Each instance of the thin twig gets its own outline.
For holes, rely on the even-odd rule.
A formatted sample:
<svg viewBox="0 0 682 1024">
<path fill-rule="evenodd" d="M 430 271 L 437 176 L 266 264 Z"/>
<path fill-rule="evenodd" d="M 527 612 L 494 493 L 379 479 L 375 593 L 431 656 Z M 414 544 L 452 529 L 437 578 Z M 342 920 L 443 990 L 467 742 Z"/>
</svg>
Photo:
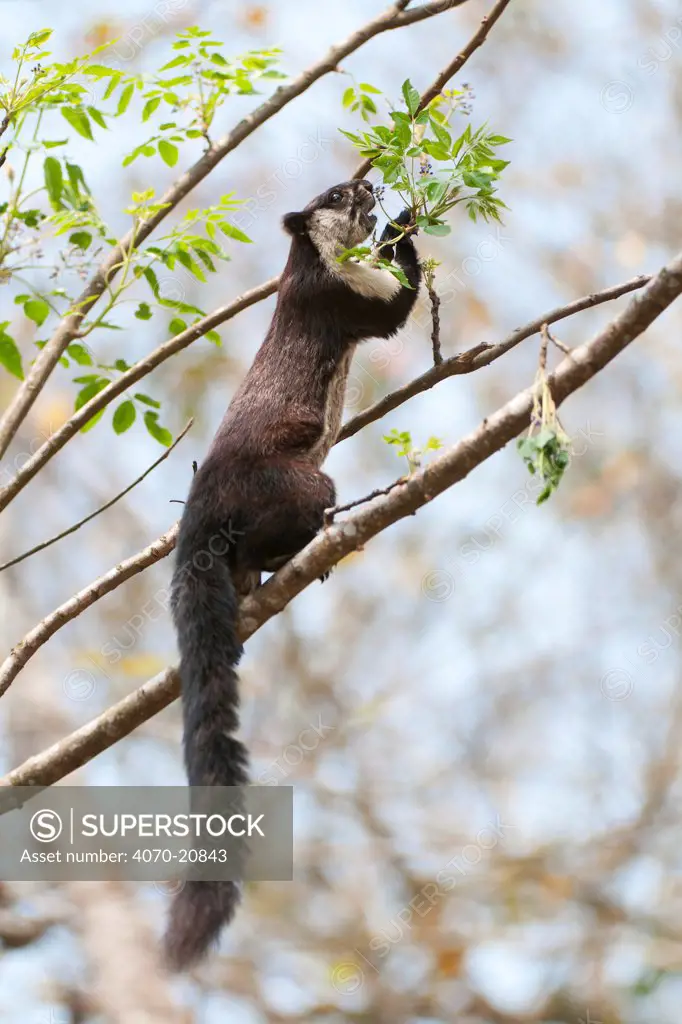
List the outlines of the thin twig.
<svg viewBox="0 0 682 1024">
<path fill-rule="evenodd" d="M 541 327 L 541 341 L 539 355 L 539 372 L 544 379 L 546 372 L 549 338 L 549 333 L 546 321 Z"/>
<path fill-rule="evenodd" d="M 512 440 L 528 425 L 532 409 L 534 389 L 531 385 L 487 418 L 470 434 L 407 478 L 401 485 L 344 520 L 328 527 L 240 606 L 239 635 L 243 641 L 286 606 L 300 592 L 334 567 L 341 559 L 402 518 L 413 513 L 458 482 Z M 32 758 L 0 780 L 0 785 L 43 786 L 57 782 L 108 748 L 179 696 L 179 681 L 175 670 L 169 668 L 77 731 Z M 621 313 L 588 342 L 575 349 L 548 380 L 557 406 L 591 379 L 651 325 L 682 292 L 682 252 L 655 276 L 640 296 L 635 296 Z"/>
<path fill-rule="evenodd" d="M 343 505 L 335 506 L 325 510 L 324 517 L 324 526 L 327 527 L 333 522 L 336 515 L 342 512 L 347 511 L 366 503 L 377 497 L 387 495 L 397 486 L 405 482 L 405 478 L 402 477 L 392 483 L 387 487 L 374 490 L 365 496 Z"/>
<path fill-rule="evenodd" d="M 545 323 L 543 326 L 543 333 L 546 334 L 548 340 L 552 342 L 556 347 L 566 355 L 570 355 L 572 351 L 570 347 L 561 341 L 549 331 L 549 326 Z"/>
<path fill-rule="evenodd" d="M 486 40 L 491 30 L 499 19 L 511 0 L 498 0 L 488 15 L 483 18 L 480 27 L 464 48 L 457 56 L 439 75 L 431 86 L 423 93 L 418 109 L 422 110 L 437 96 L 452 77 L 457 74 L 472 55 Z"/>
<path fill-rule="evenodd" d="M 440 316 L 439 312 L 440 304 L 440 299 L 434 288 L 432 279 L 427 279 L 427 289 L 431 305 L 432 327 L 431 338 L 434 367 L 443 364 L 443 359 L 441 351 L 440 332 Z"/>
<path fill-rule="evenodd" d="M 8 110 L 0 123 L 0 136 L 2 136 L 10 124 L 11 119 L 11 115 Z M 0 154 L 0 168 L 4 165 L 9 148 L 9 145 L 5 146 Z"/>
<path fill-rule="evenodd" d="M 139 476 L 128 486 L 105 504 L 64 531 L 0 566 L 0 572 L 21 562 L 33 555 L 51 546 L 60 540 L 73 533 L 102 513 L 110 508 L 142 482 L 154 469 L 167 459 L 173 450 L 185 436 L 195 421 L 191 417 L 187 424 L 168 448 L 164 450 L 163 454 L 156 460 Z"/>
<path fill-rule="evenodd" d="M 323 76 L 336 71 L 340 61 L 377 35 L 431 18 L 461 5 L 468 0 L 434 0 L 427 5 L 404 11 L 402 2 L 396 3 L 356 31 L 343 42 L 332 47 L 320 61 L 280 88 L 244 118 L 225 136 L 207 150 L 194 165 L 177 180 L 160 199 L 155 213 L 126 234 L 108 253 L 51 338 L 41 350 L 24 382 L 17 390 L 0 424 L 0 457 L 4 454 L 63 353 L 80 327 L 83 319 L 99 299 L 124 264 L 133 246 L 139 246 L 178 205 L 217 165 L 224 158 L 256 130 Z"/>
<path fill-rule="evenodd" d="M 443 361 L 412 381 L 391 393 L 349 420 L 342 428 L 337 439 L 337 443 L 352 436 L 369 424 L 381 418 L 415 396 L 431 388 L 443 380 L 455 375 L 467 374 L 488 365 L 523 341 L 537 333 L 544 323 L 553 323 L 579 312 L 596 306 L 642 288 L 652 280 L 651 275 L 643 275 L 621 284 L 589 295 L 543 314 L 523 327 L 518 328 L 497 345 L 481 344 Z"/>
</svg>

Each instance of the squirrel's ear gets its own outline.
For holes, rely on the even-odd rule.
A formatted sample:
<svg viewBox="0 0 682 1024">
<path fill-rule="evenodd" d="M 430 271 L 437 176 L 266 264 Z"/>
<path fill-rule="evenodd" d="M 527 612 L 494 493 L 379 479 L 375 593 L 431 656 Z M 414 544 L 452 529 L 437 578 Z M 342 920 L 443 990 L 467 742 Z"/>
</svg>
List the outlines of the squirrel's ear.
<svg viewBox="0 0 682 1024">
<path fill-rule="evenodd" d="M 293 236 L 306 234 L 307 228 L 307 214 L 303 212 L 292 212 L 285 215 L 282 222 L 286 232 Z"/>
</svg>

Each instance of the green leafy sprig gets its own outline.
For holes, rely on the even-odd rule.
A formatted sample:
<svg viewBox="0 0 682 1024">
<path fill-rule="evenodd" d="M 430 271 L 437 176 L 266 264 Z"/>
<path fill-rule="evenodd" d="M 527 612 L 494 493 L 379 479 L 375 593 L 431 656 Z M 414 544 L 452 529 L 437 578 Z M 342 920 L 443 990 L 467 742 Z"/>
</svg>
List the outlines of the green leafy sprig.
<svg viewBox="0 0 682 1024">
<path fill-rule="evenodd" d="M 413 473 L 422 465 L 422 457 L 426 452 L 438 450 L 444 446 L 439 438 L 432 436 L 420 447 L 415 447 L 409 431 L 399 431 L 395 428 L 382 438 L 389 445 L 396 446 L 398 450 L 397 454 L 401 457 L 406 457 L 409 475 Z"/>
<path fill-rule="evenodd" d="M 526 437 L 517 440 L 517 448 L 530 473 L 539 476 L 545 485 L 536 501 L 537 506 L 544 503 L 558 487 L 570 462 L 570 439 L 561 426 L 546 375 L 547 350 L 550 339 L 546 324 L 543 328 L 539 364 L 535 382 L 535 388 L 530 426 Z"/>
<path fill-rule="evenodd" d="M 399 194 L 404 205 L 412 211 L 414 224 L 428 234 L 443 236 L 451 231 L 444 217 L 455 205 L 464 204 L 472 220 L 500 221 L 500 211 L 507 207 L 496 193 L 496 183 L 509 162 L 497 157 L 495 150 L 510 141 L 507 137 L 491 132 L 485 124 L 474 131 L 469 123 L 461 134 L 453 133 L 452 118 L 468 94 L 451 90 L 444 91 L 420 111 L 420 95 L 408 78 L 402 85 L 402 94 L 406 110 L 390 110 L 391 124 L 377 124 L 361 132 L 341 131 L 382 175 L 384 184 Z M 367 113 L 367 105 L 356 98 L 352 104 L 350 93 L 346 90 L 345 99 L 351 107 L 360 101 L 363 113 Z"/>
</svg>

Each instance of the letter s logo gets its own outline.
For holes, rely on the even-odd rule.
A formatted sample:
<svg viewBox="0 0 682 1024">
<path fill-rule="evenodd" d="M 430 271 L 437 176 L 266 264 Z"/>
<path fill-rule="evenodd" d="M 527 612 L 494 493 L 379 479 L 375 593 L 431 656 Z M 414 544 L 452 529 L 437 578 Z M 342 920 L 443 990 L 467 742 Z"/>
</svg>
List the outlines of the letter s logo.
<svg viewBox="0 0 682 1024">
<path fill-rule="evenodd" d="M 34 838 L 40 842 L 51 842 L 57 839 L 62 831 L 63 825 L 60 816 L 54 811 L 50 809 L 44 809 L 35 813 L 30 820 L 30 831 Z"/>
</svg>

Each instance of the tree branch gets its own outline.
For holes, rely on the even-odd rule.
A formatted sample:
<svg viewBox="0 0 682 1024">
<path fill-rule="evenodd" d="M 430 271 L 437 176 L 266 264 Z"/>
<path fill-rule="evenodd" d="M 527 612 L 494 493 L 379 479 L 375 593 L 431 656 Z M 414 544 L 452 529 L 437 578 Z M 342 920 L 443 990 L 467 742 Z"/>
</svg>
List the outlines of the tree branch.
<svg viewBox="0 0 682 1024">
<path fill-rule="evenodd" d="M 344 520 L 327 527 L 311 543 L 252 596 L 242 601 L 239 632 L 244 641 L 285 606 L 299 593 L 350 553 L 403 517 L 410 515 L 458 482 L 513 439 L 529 424 L 535 390 L 533 385 L 521 392 L 480 424 L 478 428 L 406 480 Z M 85 726 L 24 763 L 1 780 L 3 785 L 47 785 L 58 781 L 125 736 L 179 696 L 179 684 L 175 670 L 168 669 Z M 591 340 L 571 352 L 548 379 L 556 406 L 600 371 L 649 326 L 682 292 L 682 252 L 627 304 L 626 309 Z"/>
<path fill-rule="evenodd" d="M 212 329 L 232 318 L 245 309 L 277 291 L 279 278 L 272 278 L 242 295 L 226 306 L 220 307 L 184 331 L 163 343 L 96 395 L 59 428 L 22 466 L 15 476 L 0 492 L 0 512 L 6 507 L 52 457 L 96 414 L 154 369 Z M 337 442 L 345 439 L 417 394 L 432 387 L 447 377 L 467 373 L 489 364 L 517 344 L 536 333 L 545 322 L 549 324 L 580 311 L 621 296 L 646 284 L 651 278 L 646 275 L 642 275 L 623 284 L 595 293 L 545 314 L 524 327 L 518 329 L 496 346 L 480 345 L 443 362 L 350 420 L 341 430 Z"/>
<path fill-rule="evenodd" d="M 209 148 L 196 163 L 175 182 L 160 199 L 161 209 L 134 230 L 129 231 L 108 253 L 74 304 L 73 311 L 64 318 L 54 334 L 38 355 L 25 381 L 18 389 L 0 424 L 0 457 L 3 455 L 69 343 L 73 340 L 85 315 L 89 312 L 123 264 L 128 253 L 146 239 L 169 213 L 216 167 L 219 162 L 257 129 L 323 76 L 336 70 L 339 62 L 372 38 L 384 32 L 422 21 L 459 6 L 468 0 L 434 0 L 427 5 L 406 11 L 403 3 L 398 2 L 355 32 L 343 42 L 332 47 L 323 59 L 282 87 L 241 121 L 225 136 Z"/>
<path fill-rule="evenodd" d="M 470 373 L 492 363 L 524 340 L 539 332 L 544 324 L 551 324 L 576 313 L 622 296 L 642 288 L 652 280 L 651 275 L 642 275 L 622 284 L 592 294 L 543 314 L 524 326 L 515 330 L 504 340 L 494 345 L 481 344 L 454 356 L 434 366 L 417 378 L 383 398 L 348 421 L 341 430 L 337 439 L 337 443 L 352 436 L 371 423 L 397 408 L 413 397 L 431 388 L 448 377 Z"/>
<path fill-rule="evenodd" d="M 545 325 L 642 287 L 652 278 L 641 276 L 618 286 L 593 294 L 544 314 L 522 328 L 518 329 L 497 345 L 479 345 L 433 368 L 349 421 L 340 433 L 336 443 L 352 435 L 415 395 L 428 389 L 446 377 L 471 372 L 494 361 L 523 340 L 538 332 Z M 4 692 L 32 655 L 61 627 L 76 617 L 94 601 L 127 580 L 128 576 L 110 579 L 112 570 L 66 602 L 35 627 L 13 650 L 10 655 L 0 667 L 0 696 Z M 142 563 L 138 572 L 168 555 L 174 546 L 177 524 L 174 528 L 122 565 L 128 567 L 140 559 Z M 104 581 L 107 587 L 81 607 L 77 598 L 94 593 Z M 168 549 L 160 542 L 173 535 Z M 23 645 L 31 638 L 30 650 L 25 653 Z M 20 664 L 14 655 L 16 651 L 20 652 L 22 659 Z M 385 492 L 392 490 L 396 485 L 395 481 Z M 360 504 L 369 499 L 362 498 Z"/>
<path fill-rule="evenodd" d="M 98 412 L 165 361 L 217 326 L 232 318 L 245 309 L 277 291 L 278 279 L 273 278 L 243 294 L 227 305 L 217 309 L 159 346 L 86 403 L 56 431 L 48 439 L 22 466 L 15 476 L 0 492 L 0 511 L 5 508 L 51 458 Z"/>
<path fill-rule="evenodd" d="M 0 566 L 1 572 L 20 563 L 35 554 L 46 549 L 62 539 L 73 533 L 111 507 L 129 493 L 166 459 L 185 436 L 195 421 L 191 417 L 187 424 L 169 447 L 146 470 L 124 489 L 103 505 L 64 531 L 7 562 Z"/>
<path fill-rule="evenodd" d="M 18 673 L 38 649 L 65 624 L 78 616 L 95 602 L 130 578 L 168 555 L 173 549 L 176 540 L 178 525 L 177 523 L 149 546 L 118 565 L 73 596 L 38 623 L 12 650 L 0 667 L 0 696 L 5 692 Z"/>
</svg>

